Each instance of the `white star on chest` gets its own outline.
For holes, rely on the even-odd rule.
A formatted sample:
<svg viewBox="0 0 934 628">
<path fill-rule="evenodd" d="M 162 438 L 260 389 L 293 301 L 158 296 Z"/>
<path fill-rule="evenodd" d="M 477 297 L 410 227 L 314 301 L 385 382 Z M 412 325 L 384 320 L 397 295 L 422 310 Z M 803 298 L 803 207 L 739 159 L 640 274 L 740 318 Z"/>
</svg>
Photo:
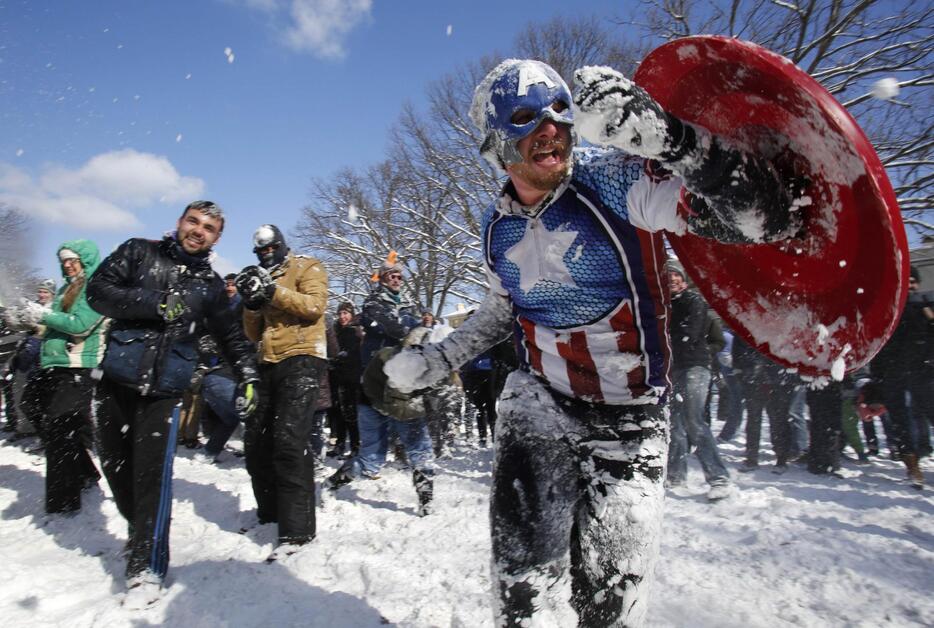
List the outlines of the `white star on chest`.
<svg viewBox="0 0 934 628">
<path fill-rule="evenodd" d="M 564 261 L 564 257 L 578 235 L 578 231 L 563 231 L 559 228 L 550 232 L 539 219 L 529 219 L 522 239 L 506 251 L 505 257 L 519 267 L 520 277 L 520 289 L 527 294 L 540 282 L 546 280 L 573 287 L 577 286 Z"/>
</svg>

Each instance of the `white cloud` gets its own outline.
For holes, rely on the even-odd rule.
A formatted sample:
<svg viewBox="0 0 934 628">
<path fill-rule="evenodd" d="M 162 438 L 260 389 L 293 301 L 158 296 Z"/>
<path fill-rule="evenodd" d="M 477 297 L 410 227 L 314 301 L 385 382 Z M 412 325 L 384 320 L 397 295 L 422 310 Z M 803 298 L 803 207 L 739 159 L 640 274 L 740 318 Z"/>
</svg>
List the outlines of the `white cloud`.
<svg viewBox="0 0 934 628">
<path fill-rule="evenodd" d="M 239 4 L 249 9 L 264 12 L 274 17 L 276 22 L 286 23 L 281 39 L 292 49 L 303 52 L 309 52 L 321 58 L 342 58 L 345 54 L 344 41 L 347 35 L 360 24 L 371 19 L 372 0 L 226 0 L 234 4 Z"/>
<path fill-rule="evenodd" d="M 181 176 L 168 159 L 162 156 L 126 149 L 97 155 L 75 170 L 55 164 L 45 166 L 41 174 L 34 176 L 22 169 L 0 161 L 0 202 L 17 208 L 39 220 L 93 229 L 123 229 L 139 227 L 141 223 L 132 211 L 156 203 L 176 204 L 189 201 L 202 195 L 205 183 L 199 178 Z"/>
<path fill-rule="evenodd" d="M 290 11 L 294 24 L 286 31 L 287 43 L 295 50 L 307 50 L 318 56 L 337 58 L 344 56 L 343 40 L 350 31 L 360 23 L 370 18 L 372 4 L 371 0 L 293 0 Z"/>
</svg>

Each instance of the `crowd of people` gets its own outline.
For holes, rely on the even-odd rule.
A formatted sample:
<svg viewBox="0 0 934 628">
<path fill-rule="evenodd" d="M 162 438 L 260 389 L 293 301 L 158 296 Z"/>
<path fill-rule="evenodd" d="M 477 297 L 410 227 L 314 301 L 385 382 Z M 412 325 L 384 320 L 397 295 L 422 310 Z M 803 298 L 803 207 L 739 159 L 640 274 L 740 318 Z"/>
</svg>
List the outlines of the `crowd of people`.
<svg viewBox="0 0 934 628">
<path fill-rule="evenodd" d="M 934 322 L 934 295 L 920 290 L 921 276 L 917 268 L 910 268 L 909 298 L 891 339 L 867 367 L 846 375 L 841 381 L 803 377 L 765 357 L 726 327 L 690 285 L 683 269 L 676 261 L 668 263 L 669 284 L 672 297 L 672 389 L 671 438 L 667 484 L 674 487 L 684 481 L 689 442 L 711 487 L 708 497 L 713 501 L 729 493 L 729 476 L 717 450 L 717 444 L 733 441 L 745 418 L 745 458 L 738 471 L 746 474 L 759 468 L 763 412 L 768 415 L 770 442 L 775 461 L 771 472 L 782 475 L 791 463 L 800 463 L 812 474 L 838 474 L 843 458 L 850 457 L 855 464 L 869 464 L 873 456 L 880 456 L 877 422 L 882 426 L 890 459 L 903 461 L 909 481 L 917 488 L 923 488 L 923 476 L 918 460 L 932 454 L 930 433 L 934 420 Z M 723 425 L 715 438 L 710 428 L 714 417 Z"/>
<path fill-rule="evenodd" d="M 210 267 L 208 253 L 224 230 L 222 208 L 205 200 L 187 205 L 173 233 L 159 241 L 131 238 L 102 262 L 97 246 L 89 240 L 66 241 L 56 251 L 64 283 L 59 290 L 51 279 L 37 285 L 35 298 L 3 310 L 4 332 L 17 334 L 18 342 L 6 344 L 3 398 L 7 442 L 20 441 L 46 458 L 46 513 L 66 515 L 81 510 L 81 491 L 97 485 L 103 471 L 129 531 L 126 549 L 128 591 L 138 592 L 144 606 L 164 579 L 168 567 L 172 463 L 177 444 L 193 450 L 196 458 L 212 465 L 233 457 L 244 457 L 257 503 L 255 525 L 277 523 L 279 542 L 269 561 L 288 555 L 315 538 L 315 473 L 326 456 L 345 462 L 324 485 L 332 491 L 359 475 L 376 479 L 392 442 L 412 469 L 421 515 L 429 514 L 433 495 L 434 458 L 447 456 L 456 438 L 471 440 L 474 419 L 479 429 L 478 447 L 485 447 L 495 421 L 495 387 L 515 365 L 508 352 L 497 364 L 498 377 L 493 377 L 490 357 L 485 358 L 487 376 L 471 387 L 473 404 L 466 402 L 458 377 L 424 395 L 396 395 L 384 382 L 379 355 L 382 350 L 435 340 L 451 330 L 409 296 L 401 263 L 383 264 L 359 315 L 353 302 L 343 300 L 329 316 L 327 274 L 318 260 L 293 253 L 276 225 L 262 225 L 253 236 L 257 264 L 220 279 Z M 228 448 L 228 441 L 243 424 L 243 452 Z M 98 453 L 100 472 L 92 459 Z"/>
<path fill-rule="evenodd" d="M 685 228 L 723 241 L 776 241 L 798 230 L 790 192 L 767 163 L 662 110 L 646 93 L 610 68 L 579 69 L 575 96 L 554 69 L 536 61 L 508 60 L 493 70 L 478 87 L 470 116 L 484 135 L 482 154 L 509 179 L 483 219 L 482 236 L 491 292 L 456 331 L 410 297 L 404 265 L 390 257 L 377 271 L 372 291 L 362 303 L 329 303 L 328 275 L 321 261 L 293 252 L 277 225 L 261 225 L 252 236 L 257 263 L 222 279 L 210 268 L 209 253 L 224 231 L 225 215 L 216 203 L 196 200 L 184 209 L 173 232 L 160 240 L 129 239 L 103 260 L 90 240 L 65 241 L 56 251 L 64 285 L 49 280 L 36 287 L 36 299 L 4 311 L 5 325 L 24 334 L 9 359 L 3 390 L 7 431 L 20 438 L 34 431 L 46 455 L 46 512 L 66 514 L 81 509 L 81 491 L 105 477 L 127 526 L 127 606 L 140 607 L 156 600 L 169 565 L 172 465 L 177 443 L 191 448 L 209 465 L 242 453 L 256 499 L 255 525 L 276 524 L 279 541 L 268 561 L 294 554 L 316 537 L 316 477 L 326 456 L 341 463 L 320 485 L 327 495 L 356 480 L 378 480 L 389 453 L 410 469 L 420 516 L 431 514 L 437 460 L 476 428 L 476 446 L 495 445 L 491 514 L 495 611 L 501 625 L 639 625 L 644 619 L 664 490 L 685 483 L 690 451 L 699 459 L 713 502 L 736 492 L 718 446 L 733 439 L 746 419 L 744 473 L 759 467 L 762 415 L 767 412 L 776 473 L 801 460 L 811 473 L 836 473 L 847 444 L 862 464 L 881 452 L 874 419 L 880 418 L 891 455 L 903 461 L 914 486 L 923 484 L 918 458 L 929 454 L 933 403 L 932 303 L 912 271 L 912 295 L 894 336 L 865 374 L 849 374 L 843 381 L 807 382 L 769 360 L 722 325 L 675 261 L 666 263 L 661 232 L 677 224 L 682 185 L 692 212 Z M 740 215 L 762 212 L 760 234 L 743 233 Z M 228 441 L 243 422 L 243 453 L 228 449 Z M 573 150 L 585 128 L 587 139 L 611 148 Z"/>
</svg>

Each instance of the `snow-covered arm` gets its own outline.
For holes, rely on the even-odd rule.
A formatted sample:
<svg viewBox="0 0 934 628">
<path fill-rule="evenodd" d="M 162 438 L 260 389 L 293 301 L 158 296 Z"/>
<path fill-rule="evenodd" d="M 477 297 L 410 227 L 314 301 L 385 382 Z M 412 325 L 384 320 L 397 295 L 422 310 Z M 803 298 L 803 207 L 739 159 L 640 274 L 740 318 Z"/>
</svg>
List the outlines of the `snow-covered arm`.
<svg viewBox="0 0 934 628">
<path fill-rule="evenodd" d="M 386 363 L 384 369 L 391 387 L 404 393 L 431 387 L 447 377 L 449 373 L 479 354 L 505 339 L 511 331 L 512 307 L 508 296 L 492 288 L 478 309 L 459 327 L 441 342 L 404 350 Z"/>
<path fill-rule="evenodd" d="M 795 182 L 784 181 L 775 166 L 768 160 L 742 151 L 702 127 L 684 122 L 666 111 L 640 87 L 609 67 L 584 67 L 574 73 L 578 88 L 575 94 L 575 124 L 583 137 L 593 143 L 613 146 L 629 153 L 656 160 L 680 177 L 690 193 L 688 227 L 696 234 L 725 241 L 748 242 L 768 242 L 792 237 L 800 228 L 800 216 L 794 212 Z"/>
<path fill-rule="evenodd" d="M 506 296 L 491 290 L 478 309 L 459 327 L 442 341 L 428 346 L 434 351 L 438 351 L 452 368 L 457 368 L 481 353 L 502 341 L 511 333 L 513 316 L 511 302 Z"/>
</svg>

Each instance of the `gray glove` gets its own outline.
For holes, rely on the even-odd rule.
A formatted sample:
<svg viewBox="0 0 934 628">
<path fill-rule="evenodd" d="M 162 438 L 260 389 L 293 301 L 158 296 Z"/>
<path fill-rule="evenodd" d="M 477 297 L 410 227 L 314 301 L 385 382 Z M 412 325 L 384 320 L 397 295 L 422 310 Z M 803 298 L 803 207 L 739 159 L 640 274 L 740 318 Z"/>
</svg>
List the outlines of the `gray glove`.
<svg viewBox="0 0 934 628">
<path fill-rule="evenodd" d="M 696 145 L 695 129 L 664 110 L 647 92 L 620 73 L 606 66 L 589 66 L 578 69 L 575 73 L 576 90 L 574 95 L 575 125 L 582 136 L 593 144 L 611 145 L 636 155 L 665 162 L 673 162 L 680 159 Z"/>
</svg>

